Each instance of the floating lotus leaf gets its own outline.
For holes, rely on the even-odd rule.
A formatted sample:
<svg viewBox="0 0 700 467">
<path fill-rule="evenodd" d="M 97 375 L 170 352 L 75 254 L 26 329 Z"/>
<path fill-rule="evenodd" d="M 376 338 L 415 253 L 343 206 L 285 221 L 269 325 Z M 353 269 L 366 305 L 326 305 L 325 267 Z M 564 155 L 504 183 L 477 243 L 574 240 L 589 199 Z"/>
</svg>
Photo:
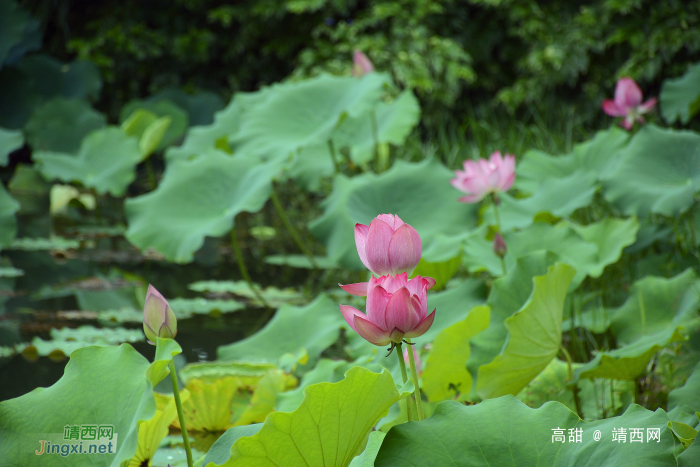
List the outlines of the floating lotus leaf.
<svg viewBox="0 0 700 467">
<path fill-rule="evenodd" d="M 60 250 L 75 249 L 79 248 L 80 244 L 77 240 L 73 240 L 64 238 L 62 237 L 54 236 L 49 238 L 35 238 L 23 237 L 15 239 L 12 242 L 9 249 L 16 250 L 31 251 L 52 250 Z"/>
<path fill-rule="evenodd" d="M 558 263 L 550 267 L 546 275 L 533 278 L 534 288 L 531 296 L 523 308 L 503 322 L 509 334 L 506 343 L 501 353 L 491 362 L 479 368 L 476 392 L 483 399 L 492 398 L 507 394 L 517 394 L 544 369 L 560 350 L 561 344 L 561 327 L 564 302 L 569 285 L 576 271 L 568 265 Z"/>
<path fill-rule="evenodd" d="M 135 177 L 135 165 L 141 160 L 141 154 L 136 140 L 128 136 L 117 128 L 111 127 L 95 131 L 83 139 L 79 152 L 75 155 L 65 153 L 46 151 L 37 151 L 33 153 L 33 157 L 40 165 L 39 170 L 46 179 L 57 179 L 67 182 L 81 182 L 85 187 L 94 188 L 98 193 L 103 194 L 108 192 L 114 196 L 121 196 Z"/>
<path fill-rule="evenodd" d="M 610 329 L 619 344 L 630 343 L 643 336 L 653 334 L 663 330 L 671 329 L 692 324 L 700 325 L 700 318 L 697 312 L 700 299 L 697 277 L 691 268 L 670 279 L 652 276 L 648 276 L 638 281 L 630 288 L 629 297 L 620 308 L 607 312 L 612 316 Z"/>
<path fill-rule="evenodd" d="M 337 383 L 321 383 L 307 387 L 302 407 L 291 413 L 276 412 L 269 415 L 260 431 L 252 436 L 239 438 L 231 448 L 231 457 L 223 466 L 232 466 L 237 464 L 258 465 L 312 466 L 347 467 L 355 456 L 363 452 L 370 431 L 375 424 L 402 395 L 397 390 L 393 379 L 387 371 L 378 374 L 362 368 L 356 367 L 348 371 L 344 380 Z"/>
<path fill-rule="evenodd" d="M 82 140 L 90 133 L 106 126 L 106 117 L 93 109 L 87 101 L 79 99 L 68 99 L 61 97 L 55 97 L 35 109 L 25 126 L 27 141 L 34 151 L 49 151 L 72 154 L 78 153 L 80 149 Z"/>
<path fill-rule="evenodd" d="M 242 211 L 256 212 L 263 207 L 270 194 L 272 180 L 278 169 L 274 164 L 261 164 L 254 157 L 232 156 L 219 151 L 213 151 L 207 156 L 188 161 L 181 161 L 170 164 L 158 188 L 153 192 L 126 201 L 125 208 L 129 224 L 126 236 L 128 240 L 141 249 L 153 248 L 170 260 L 181 263 L 191 262 L 194 254 L 203 244 L 206 236 L 217 237 L 229 232 L 233 226 L 235 215 Z"/>
<path fill-rule="evenodd" d="M 667 123 L 671 124 L 680 118 L 681 123 L 686 124 L 700 109 L 700 64 L 695 64 L 681 77 L 674 79 L 667 79 L 663 81 L 660 96 L 660 105 L 662 114 Z"/>
<path fill-rule="evenodd" d="M 321 269 L 334 269 L 338 268 L 337 264 L 332 260 L 326 257 L 314 256 L 315 266 L 312 265 L 308 257 L 304 255 L 297 254 L 295 255 L 274 255 L 265 257 L 265 263 L 275 265 L 284 266 L 288 266 L 296 268 L 310 269 L 314 269 L 317 267 Z"/>
<path fill-rule="evenodd" d="M 700 187 L 700 135 L 694 132 L 660 128 L 654 125 L 647 125 L 633 137 L 627 147 L 622 150 L 618 162 L 614 168 L 603 180 L 605 198 L 627 214 L 647 215 L 652 213 L 675 216 L 689 209 L 694 204 L 694 195 Z"/>
<path fill-rule="evenodd" d="M 128 343 L 143 342 L 145 337 L 141 329 L 109 328 L 96 328 L 88 325 L 75 328 L 50 329 L 51 340 L 47 341 L 35 336 L 30 343 L 21 345 L 16 349 L 32 361 L 41 356 L 46 356 L 55 360 L 61 360 L 78 349 L 90 346 L 111 346 L 127 342 Z"/>
<path fill-rule="evenodd" d="M 537 409 L 531 409 L 511 395 L 468 406 L 452 401 L 441 402 L 432 417 L 419 423 L 408 423 L 394 427 L 385 437 L 375 463 L 376 467 L 401 467 L 435 465 L 467 465 L 471 467 L 504 466 L 533 466 L 566 467 L 574 465 L 592 465 L 603 467 L 626 465 L 641 465 L 653 467 L 676 465 L 673 436 L 667 425 L 669 418 L 663 410 L 652 412 L 633 403 L 621 416 L 590 422 L 583 421 L 561 403 L 550 402 Z M 612 442 L 612 431 L 621 427 L 627 428 L 627 443 Z M 648 442 L 646 433 L 648 428 L 660 428 L 660 442 Z M 643 442 L 631 444 L 630 428 L 642 428 Z M 581 442 L 569 442 L 569 430 L 582 429 Z M 563 429 L 564 442 L 553 442 L 554 429 Z M 599 441 L 594 440 L 594 430 L 600 430 L 602 436 Z"/>
<path fill-rule="evenodd" d="M 0 446 L 0 457 L 6 465 L 34 465 L 37 461 L 35 450 L 41 449 L 39 440 L 44 439 L 62 444 L 66 425 L 113 425 L 113 433 L 118 437 L 112 447 L 114 454 L 83 454 L 67 462 L 80 463 L 87 462 L 95 466 L 115 466 L 132 458 L 136 451 L 138 438 L 138 423 L 153 418 L 156 408 L 153 397 L 153 378 L 162 375 L 158 370 L 164 362 L 158 358 L 152 365 L 127 343 L 117 347 L 88 347 L 74 351 L 60 380 L 49 388 L 39 388 L 21 397 L 0 402 L 0 430 L 3 434 L 3 442 Z M 43 466 L 66 466 L 67 459 L 59 455 L 45 455 L 40 460 Z M 119 369 L 119 371 L 105 371 L 105 369 Z M 171 348 L 176 354 L 179 349 Z"/>
<path fill-rule="evenodd" d="M 0 166 L 4 166 L 7 165 L 10 153 L 20 148 L 24 145 L 24 137 L 21 131 L 11 130 L 0 128 Z"/>
<path fill-rule="evenodd" d="M 196 292 L 209 292 L 215 294 L 221 294 L 228 293 L 244 297 L 248 299 L 257 306 L 263 306 L 259 302 L 254 291 L 251 290 L 249 284 L 245 281 L 200 281 L 191 284 L 187 287 Z M 263 288 L 258 286 L 258 291 L 270 306 L 275 307 L 279 307 L 286 304 L 302 304 L 308 301 L 298 290 L 291 288 L 280 289 L 273 286 Z"/>
<path fill-rule="evenodd" d="M 300 349 L 305 349 L 312 363 L 317 359 L 320 353 L 336 341 L 340 334 L 340 327 L 346 325 L 337 303 L 328 298 L 325 294 L 321 294 L 318 298 L 308 305 L 303 307 L 294 307 L 285 305 L 278 309 L 273 318 L 256 334 L 235 343 L 219 347 L 217 352 L 218 360 L 241 360 L 259 362 L 277 363 L 280 358 L 286 353 L 296 354 Z"/>
<path fill-rule="evenodd" d="M 349 179 L 342 175 L 336 176 L 332 194 L 323 202 L 324 214 L 309 224 L 310 232 L 326 244 L 329 257 L 345 268 L 364 269 L 356 250 L 354 239 L 354 224 L 359 223 L 367 225 L 379 214 L 390 213 L 399 215 L 403 221 L 410 224 L 418 231 L 424 244 L 429 245 L 436 235 L 459 236 L 475 227 L 476 206 L 457 202 L 459 194 L 448 182 L 455 175 L 435 159 L 430 159 L 416 164 L 398 161 L 387 171 L 379 175 L 367 173 Z M 450 257 L 460 254 L 457 248 Z"/>
<path fill-rule="evenodd" d="M 206 383 L 209 383 L 228 376 L 233 376 L 238 378 L 242 381 L 244 385 L 252 386 L 263 376 L 270 370 L 276 369 L 275 364 L 243 362 L 201 362 L 188 364 L 178 371 L 178 376 L 182 382 L 186 384 L 191 379 L 199 379 Z"/>
<path fill-rule="evenodd" d="M 246 308 L 243 303 L 233 300 L 210 300 L 202 298 L 187 299 L 179 298 L 169 300 L 169 303 L 176 314 L 180 313 L 187 314 L 211 314 L 215 313 L 220 314 L 236 311 Z"/>
<path fill-rule="evenodd" d="M 473 383 L 471 375 L 465 367 L 470 354 L 469 339 L 486 329 L 489 323 L 489 308 L 485 306 L 477 306 L 470 311 L 466 319 L 443 330 L 436 336 L 422 375 L 422 387 L 429 400 L 436 402 L 449 399 L 454 399 L 460 393 L 459 400 L 464 400 L 469 396 Z"/>
</svg>

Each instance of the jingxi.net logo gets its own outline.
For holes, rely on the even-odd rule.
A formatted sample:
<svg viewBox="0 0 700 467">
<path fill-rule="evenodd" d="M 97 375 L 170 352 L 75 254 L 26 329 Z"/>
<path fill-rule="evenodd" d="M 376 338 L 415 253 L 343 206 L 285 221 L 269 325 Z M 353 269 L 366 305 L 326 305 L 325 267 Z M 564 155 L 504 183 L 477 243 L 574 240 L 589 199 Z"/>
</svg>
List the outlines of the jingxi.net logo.
<svg viewBox="0 0 700 467">
<path fill-rule="evenodd" d="M 62 439 L 60 434 L 54 434 L 43 437 L 47 439 L 39 439 L 39 447 L 34 451 L 36 455 L 58 455 L 65 457 L 75 454 L 115 454 L 117 449 L 117 433 L 114 433 L 114 425 L 106 425 L 90 424 L 88 425 L 66 425 L 64 431 Z"/>
</svg>

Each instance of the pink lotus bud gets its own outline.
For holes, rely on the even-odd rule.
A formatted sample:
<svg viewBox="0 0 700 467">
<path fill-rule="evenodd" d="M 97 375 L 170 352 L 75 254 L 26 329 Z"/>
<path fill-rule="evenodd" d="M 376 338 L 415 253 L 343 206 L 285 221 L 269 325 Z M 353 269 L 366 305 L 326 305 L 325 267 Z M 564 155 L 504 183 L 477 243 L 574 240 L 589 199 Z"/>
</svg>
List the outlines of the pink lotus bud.
<svg viewBox="0 0 700 467">
<path fill-rule="evenodd" d="M 498 256 L 502 258 L 506 255 L 507 247 L 504 239 L 501 234 L 497 232 L 494 237 L 493 247 L 494 253 Z"/>
<path fill-rule="evenodd" d="M 353 76 L 357 77 L 361 77 L 366 74 L 374 71 L 374 67 L 372 63 L 369 59 L 363 52 L 359 50 L 355 50 L 353 56 L 353 65 L 352 72 Z"/>
<path fill-rule="evenodd" d="M 646 122 L 641 115 L 649 112 L 657 104 L 657 98 L 652 98 L 642 103 L 643 96 L 641 90 L 633 79 L 626 77 L 618 80 L 616 87 L 614 99 L 603 100 L 602 107 L 605 113 L 614 117 L 624 117 L 624 120 L 620 123 L 625 129 L 629 130 L 633 127 L 635 120 L 642 124 Z"/>
<path fill-rule="evenodd" d="M 408 281 L 406 272 L 395 276 L 391 275 L 382 276 L 378 278 L 372 277 L 368 284 L 366 306 L 366 315 L 353 307 L 345 305 L 339 305 L 342 315 L 351 328 L 366 340 L 375 345 L 382 346 L 392 343 L 400 343 L 405 338 L 412 338 L 421 336 L 429 329 L 433 322 L 435 315 L 435 310 L 428 316 L 427 290 L 435 284 L 435 279 L 416 276 Z"/>
<path fill-rule="evenodd" d="M 420 378 L 422 371 L 422 362 L 418 353 L 414 345 L 408 345 L 406 349 L 404 349 L 403 356 L 404 360 L 407 365 L 411 365 L 410 364 L 408 349 L 411 348 L 413 352 L 414 360 L 416 367 L 416 372 Z"/>
<path fill-rule="evenodd" d="M 144 331 L 149 343 L 154 344 L 157 338 L 174 338 L 177 332 L 177 321 L 173 311 L 166 300 L 153 286 L 149 284 L 144 307 Z"/>
<path fill-rule="evenodd" d="M 469 160 L 464 161 L 464 171 L 455 171 L 456 178 L 451 180 L 451 184 L 459 190 L 468 195 L 458 200 L 467 203 L 476 203 L 491 193 L 504 192 L 510 189 L 514 182 L 515 178 L 515 159 L 513 155 L 506 154 L 504 158 L 498 150 L 491 155 L 489 160 L 481 159 L 477 161 Z"/>
</svg>

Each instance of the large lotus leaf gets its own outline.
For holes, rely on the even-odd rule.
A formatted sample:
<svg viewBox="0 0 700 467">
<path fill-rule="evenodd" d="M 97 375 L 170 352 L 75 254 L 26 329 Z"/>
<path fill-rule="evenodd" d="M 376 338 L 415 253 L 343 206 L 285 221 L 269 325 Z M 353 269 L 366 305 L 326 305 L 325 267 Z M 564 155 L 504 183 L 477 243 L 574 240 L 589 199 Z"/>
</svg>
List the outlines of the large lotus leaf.
<svg viewBox="0 0 700 467">
<path fill-rule="evenodd" d="M 231 153 L 231 148 L 228 142 L 229 137 L 237 132 L 242 122 L 243 117 L 247 110 L 260 104 L 269 96 L 272 88 L 263 88 L 262 90 L 252 93 L 236 93 L 227 107 L 215 113 L 213 123 L 203 126 L 189 129 L 182 145 L 168 148 L 165 154 L 166 160 L 170 162 L 182 159 L 189 159 L 210 152 L 209 150 L 215 148 Z"/>
<path fill-rule="evenodd" d="M 377 467 L 400 467 L 438 465 L 481 467 L 493 466 L 544 467 L 592 466 L 603 467 L 643 465 L 650 467 L 664 467 L 676 464 L 674 453 L 675 444 L 673 436 L 667 425 L 669 418 L 663 410 L 653 412 L 633 404 L 621 416 L 590 422 L 583 421 L 561 403 L 550 402 L 538 409 L 531 409 L 511 395 L 469 406 L 452 401 L 441 402 L 432 417 L 419 423 L 408 423 L 394 427 L 385 437 L 375 463 Z M 613 441 L 613 429 L 625 428 L 628 435 L 625 443 Z M 642 428 L 643 442 L 631 443 L 631 428 Z M 647 428 L 660 430 L 659 442 L 647 440 Z M 581 442 L 569 441 L 569 430 L 582 429 Z M 564 441 L 554 442 L 555 429 L 562 429 Z M 597 429 L 602 435 L 598 442 L 593 438 Z"/>
<path fill-rule="evenodd" d="M 310 231 L 326 244 L 329 257 L 345 267 L 357 269 L 364 268 L 357 254 L 354 238 L 354 227 L 356 223 L 369 224 L 373 218 L 382 213 L 389 213 L 398 215 L 417 230 L 424 244 L 429 244 L 438 233 L 447 236 L 457 236 L 475 227 L 476 206 L 457 202 L 459 193 L 448 182 L 455 175 L 435 159 L 429 159 L 419 163 L 407 163 L 400 160 L 389 170 L 379 175 L 368 173 L 350 179 L 342 175 L 336 176 L 332 193 L 324 202 L 324 214 L 309 224 Z M 459 249 L 455 249 L 451 257 L 459 255 Z"/>
<path fill-rule="evenodd" d="M 339 309 L 339 305 L 323 294 L 312 303 L 304 307 L 294 307 L 285 305 L 278 309 L 275 315 L 265 326 L 262 330 L 251 336 L 235 343 L 219 347 L 217 352 L 218 360 L 240 360 L 276 363 L 286 353 L 296 354 L 301 349 L 305 349 L 309 356 L 310 360 L 315 361 L 324 350 L 336 341 L 340 334 L 340 327 L 346 324 Z"/>
<path fill-rule="evenodd" d="M 4 166 L 8 164 L 9 155 L 14 151 L 20 148 L 24 145 L 24 138 L 22 132 L 17 130 L 7 130 L 0 127 L 0 166 Z"/>
<path fill-rule="evenodd" d="M 196 379 L 190 379 L 185 387 L 189 395 L 188 399 L 184 401 L 182 407 L 188 430 L 197 431 L 220 432 L 232 427 L 233 403 L 241 389 L 241 379 L 231 376 L 221 378 L 209 383 Z M 176 427 L 180 427 L 179 420 L 171 420 Z M 159 395 L 161 405 L 167 396 Z"/>
<path fill-rule="evenodd" d="M 683 386 L 675 389 L 670 392 L 668 396 L 668 411 L 672 410 L 682 404 L 700 412 L 700 363 L 698 363 L 689 377 Z"/>
<path fill-rule="evenodd" d="M 301 81 L 276 84 L 269 89 L 267 98 L 248 110 L 238 132 L 229 140 L 234 150 L 269 157 L 286 156 L 305 146 L 327 142 L 335 129 L 345 116 L 356 117 L 366 113 L 377 105 L 389 76 L 383 73 L 370 73 L 359 79 L 351 77 L 340 77 L 323 74 L 317 77 Z"/>
<path fill-rule="evenodd" d="M 93 62 L 79 60 L 69 63 L 62 63 L 52 57 L 37 54 L 26 57 L 16 66 L 28 75 L 35 90 L 40 94 L 43 99 L 47 99 L 57 96 L 61 96 L 72 99 L 80 99 L 97 100 L 102 86 L 99 69 Z"/>
<path fill-rule="evenodd" d="M 644 336 L 630 344 L 611 351 L 598 353 L 592 361 L 574 370 L 574 377 L 577 382 L 581 378 L 600 378 L 632 380 L 644 374 L 649 361 L 658 351 L 671 343 L 686 340 L 676 329 L 666 329 L 653 334 Z"/>
<path fill-rule="evenodd" d="M 41 45 L 40 23 L 31 17 L 29 13 L 19 7 L 15 1 L 8 0 L 0 2 L 0 69 L 5 62 L 11 63 L 29 51 L 39 49 Z"/>
<path fill-rule="evenodd" d="M 582 225 L 571 222 L 568 224 L 587 242 L 596 245 L 598 250 L 596 255 L 594 264 L 589 265 L 586 269 L 588 275 L 592 277 L 600 277 L 603 271 L 606 266 L 617 262 L 620 258 L 624 248 L 634 243 L 639 229 L 639 221 L 634 217 L 626 219 L 605 218 L 599 222 L 587 225 Z M 581 265 L 573 264 L 575 266 L 584 267 Z"/>
<path fill-rule="evenodd" d="M 344 380 L 337 383 L 321 383 L 307 387 L 303 404 L 293 413 L 275 412 L 269 416 L 258 433 L 250 437 L 239 438 L 231 447 L 231 457 L 224 465 L 272 466 L 283 465 L 287 467 L 308 466 L 347 467 L 355 456 L 363 451 L 370 431 L 375 424 L 402 395 L 397 390 L 393 379 L 387 371 L 377 374 L 358 366 L 348 371 Z"/>
<path fill-rule="evenodd" d="M 553 156 L 538 150 L 531 150 L 526 153 L 522 162 L 517 165 L 517 172 L 516 187 L 530 193 L 536 192 L 543 180 L 552 178 L 556 179 L 569 177 L 576 173 L 594 172 L 598 180 L 604 176 L 615 164 L 621 150 L 627 143 L 629 139 L 628 133 L 618 128 L 614 127 L 608 130 L 600 131 L 590 140 L 576 145 L 570 154 L 558 156 Z"/>
<path fill-rule="evenodd" d="M 475 336 L 470 340 L 471 352 L 466 366 L 475 379 L 478 368 L 492 361 L 501 351 L 507 338 L 508 332 L 504 321 L 522 308 L 532 295 L 534 287 L 533 277 L 547 274 L 549 266 L 555 263 L 556 257 L 550 253 L 541 251 L 519 259 L 514 267 L 510 268 L 507 275 L 494 281 L 487 303 L 490 309 L 490 320 L 489 327 L 483 332 Z"/>
<path fill-rule="evenodd" d="M 267 372 L 258 382 L 248 404 L 235 422 L 236 425 L 247 425 L 264 422 L 267 416 L 274 411 L 277 401 L 279 395 L 288 389 L 293 388 L 297 381 L 295 377 L 286 374 L 281 370 L 274 369 Z"/>
<path fill-rule="evenodd" d="M 351 160 L 357 164 L 363 164 L 372 159 L 375 141 L 372 119 L 376 120 L 376 143 L 390 143 L 396 145 L 402 145 L 408 135 L 420 119 L 420 107 L 418 101 L 410 90 L 403 91 L 392 103 L 379 102 L 374 110 L 364 114 L 345 118 L 331 136 L 337 149 L 349 148 Z"/>
<path fill-rule="evenodd" d="M 636 282 L 629 291 L 629 297 L 623 305 L 610 313 L 612 315 L 610 329 L 617 339 L 618 344 L 625 344 L 630 343 L 643 336 L 656 333 L 660 331 L 686 325 L 693 321 L 697 322 L 699 317 L 697 312 L 700 299 L 697 277 L 691 268 L 672 278 L 648 276 Z"/>
<path fill-rule="evenodd" d="M 499 210 L 502 231 L 508 231 L 514 229 L 520 229 L 531 226 L 538 214 L 549 213 L 557 217 L 569 216 L 577 209 L 590 205 L 597 188 L 596 177 L 593 172 L 580 170 L 566 177 L 547 179 L 543 180 L 531 197 L 516 199 L 506 194 L 500 195 L 501 203 Z M 496 225 L 495 215 L 492 206 L 485 212 L 484 222 L 490 225 Z"/>
<path fill-rule="evenodd" d="M 517 395 L 518 398 L 532 408 L 538 408 L 550 401 L 559 402 L 567 406 L 570 410 L 575 411 L 576 407 L 571 388 L 567 386 L 571 380 L 569 374 L 568 364 L 555 358 L 550 363 L 538 376 Z M 633 396 L 634 382 L 622 380 L 613 380 L 597 379 L 593 380 L 583 379 L 576 384 L 580 390 L 578 394 L 584 419 L 591 420 L 606 418 L 606 414 L 614 414 L 616 409 L 623 406 L 623 397 Z M 611 384 L 614 398 L 612 402 L 608 396 L 611 390 Z M 580 367 L 581 363 L 573 363 L 572 368 Z"/>
<path fill-rule="evenodd" d="M 660 128 L 653 125 L 647 125 L 634 136 L 627 147 L 622 150 L 619 161 L 614 170 L 603 179 L 605 198 L 618 207 L 626 214 L 646 215 L 652 213 L 674 216 L 685 211 L 691 207 L 694 201 L 693 196 L 700 186 L 700 135 L 694 132 Z"/>
<path fill-rule="evenodd" d="M 677 459 L 678 461 L 678 467 L 693 467 L 700 463 L 700 437 L 696 437 L 692 444 L 679 455 Z"/>
<path fill-rule="evenodd" d="M 155 416 L 151 419 L 139 425 L 138 434 L 138 445 L 136 453 L 129 463 L 128 467 L 140 467 L 149 463 L 153 458 L 163 438 L 167 436 L 169 432 L 169 425 L 178 417 L 176 404 L 172 396 L 168 401 L 166 407 L 161 410 L 157 409 Z M 189 393 L 184 390 L 181 394 L 181 402 L 186 402 L 189 398 Z"/>
<path fill-rule="evenodd" d="M 503 322 L 509 334 L 504 349 L 493 361 L 479 368 L 476 392 L 482 399 L 493 398 L 508 394 L 516 395 L 540 373 L 559 352 L 561 345 L 561 328 L 564 303 L 569 285 L 576 271 L 568 265 L 558 263 L 550 267 L 546 275 L 533 278 L 534 288 L 531 296 L 524 307 Z"/>
<path fill-rule="evenodd" d="M 469 339 L 488 328 L 490 309 L 485 306 L 477 306 L 470 311 L 466 319 L 443 330 L 436 336 L 424 369 L 422 377 L 422 386 L 423 390 L 430 401 L 439 401 L 456 398 L 460 394 L 458 400 L 464 400 L 469 396 L 472 386 L 472 378 L 465 365 L 470 355 Z"/>
<path fill-rule="evenodd" d="M 135 177 L 135 165 L 141 160 L 141 153 L 136 140 L 128 136 L 118 128 L 110 127 L 95 131 L 83 139 L 79 152 L 75 155 L 65 153 L 46 151 L 35 151 L 32 158 L 40 164 L 39 170 L 46 179 L 57 179 L 67 182 L 81 182 L 85 187 L 94 188 L 98 193 L 103 194 L 108 192 L 114 196 L 121 196 Z"/>
<path fill-rule="evenodd" d="M 0 247 L 7 247 L 12 243 L 17 231 L 17 224 L 15 214 L 19 209 L 20 207 L 19 203 L 8 193 L 3 184 L 0 184 Z"/>
<path fill-rule="evenodd" d="M 214 150 L 205 157 L 170 164 L 158 188 L 153 192 L 126 201 L 125 208 L 129 224 L 126 234 L 127 239 L 142 250 L 153 248 L 172 261 L 183 263 L 192 261 L 193 255 L 203 244 L 205 236 L 218 237 L 230 231 L 233 226 L 235 215 L 242 211 L 255 212 L 262 208 L 270 194 L 272 179 L 279 168 L 271 164 L 262 164 L 253 157 L 233 156 Z"/>
<path fill-rule="evenodd" d="M 386 433 L 379 431 L 372 431 L 369 435 L 367 444 L 363 452 L 354 458 L 348 467 L 374 467 L 377 454 L 386 435 Z"/>
<path fill-rule="evenodd" d="M 687 124 L 692 117 L 700 110 L 700 62 L 689 68 L 687 72 L 682 76 L 678 78 L 664 80 L 659 98 L 661 107 L 661 112 L 666 122 L 670 124 L 675 122 L 679 117 L 682 124 Z"/>
<path fill-rule="evenodd" d="M 326 177 L 332 176 L 335 170 L 328 143 L 321 143 L 300 148 L 288 166 L 286 173 L 297 184 L 308 191 L 317 192 L 321 191 L 322 187 L 322 180 Z M 342 156 L 336 154 L 337 159 Z"/>
<path fill-rule="evenodd" d="M 49 151 L 76 154 L 80 149 L 82 140 L 91 132 L 105 127 L 107 118 L 93 109 L 86 100 L 57 97 L 46 102 L 35 109 L 25 126 L 27 141 L 34 151 Z"/>
<path fill-rule="evenodd" d="M 189 125 L 189 118 L 187 113 L 181 108 L 172 102 L 166 99 L 160 99 L 158 100 L 141 101 L 137 100 L 131 101 L 124 106 L 120 112 L 120 123 L 125 122 L 137 109 L 142 109 L 153 113 L 158 117 L 169 117 L 171 121 L 157 149 L 162 149 L 175 143 L 179 138 L 183 136 Z"/>
<path fill-rule="evenodd" d="M 21 397 L 0 403 L 0 433 L 4 442 L 0 445 L 0 464 L 5 465 L 35 465 L 37 461 L 35 450 L 40 449 L 39 441 L 43 439 L 60 444 L 67 443 L 64 439 L 64 428 L 68 425 L 113 425 L 116 438 L 112 448 L 113 454 L 83 454 L 70 460 L 59 455 L 44 455 L 40 463 L 47 466 L 65 466 L 67 461 L 77 465 L 87 461 L 91 465 L 116 467 L 133 456 L 137 448 L 138 422 L 152 419 L 156 411 L 152 390 L 154 377 L 163 375 L 158 369 L 164 363 L 159 359 L 151 365 L 127 343 L 117 347 L 89 347 L 75 351 L 66 367 L 63 377 L 50 388 L 39 388 Z"/>
</svg>

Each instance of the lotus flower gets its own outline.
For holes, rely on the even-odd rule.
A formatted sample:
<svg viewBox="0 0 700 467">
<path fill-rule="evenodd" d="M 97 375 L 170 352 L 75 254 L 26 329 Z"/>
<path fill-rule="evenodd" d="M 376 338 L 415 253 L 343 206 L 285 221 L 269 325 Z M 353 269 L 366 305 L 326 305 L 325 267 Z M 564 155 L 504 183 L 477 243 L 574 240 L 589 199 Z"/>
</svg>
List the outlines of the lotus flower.
<svg viewBox="0 0 700 467">
<path fill-rule="evenodd" d="M 458 199 L 459 201 L 467 203 L 476 203 L 491 193 L 504 192 L 510 189 L 514 182 L 515 178 L 515 160 L 514 156 L 507 154 L 502 158 L 500 151 L 496 151 L 491 155 L 489 160 L 483 159 L 477 161 L 469 160 L 464 161 L 464 171 L 455 171 L 456 177 L 450 181 L 453 186 L 468 195 Z"/>
<path fill-rule="evenodd" d="M 167 301 L 153 286 L 149 284 L 144 307 L 144 331 L 149 343 L 154 344 L 157 338 L 174 338 L 177 332 L 177 321 L 173 311 Z"/>
<path fill-rule="evenodd" d="M 355 240 L 358 254 L 363 264 L 377 276 L 388 275 L 394 275 L 405 272 L 411 275 L 421 258 L 422 250 L 422 243 L 419 235 L 415 229 L 401 220 L 398 215 L 386 214 L 381 214 L 371 221 L 370 225 L 356 224 L 355 229 Z M 367 282 L 352 284 L 340 285 L 346 292 L 359 296 L 367 296 Z"/>
<path fill-rule="evenodd" d="M 417 276 L 408 281 L 406 272 L 395 276 L 391 275 L 382 276 L 378 278 L 372 277 L 369 282 L 366 304 L 366 315 L 351 306 L 345 305 L 340 305 L 340 309 L 344 318 L 353 330 L 366 340 L 375 345 L 380 346 L 399 343 L 405 338 L 412 338 L 421 336 L 429 329 L 433 322 L 435 315 L 435 310 L 428 316 L 427 290 L 435 284 L 434 279 Z"/>
<path fill-rule="evenodd" d="M 357 77 L 361 77 L 366 74 L 374 71 L 374 66 L 370 60 L 363 52 L 359 50 L 355 50 L 353 56 L 353 65 L 352 72 L 353 76 Z"/>
<path fill-rule="evenodd" d="M 409 355 L 408 353 L 410 347 L 413 352 L 414 360 L 416 367 L 416 372 L 420 378 L 422 371 L 422 362 L 418 353 L 414 345 L 410 345 L 404 350 L 403 355 L 404 360 L 407 365 L 410 365 Z"/>
<path fill-rule="evenodd" d="M 603 100 L 602 107 L 605 113 L 614 117 L 624 117 L 621 124 L 627 131 L 633 127 L 635 120 L 643 124 L 645 121 L 642 115 L 649 112 L 657 104 L 657 98 L 652 98 L 642 103 L 643 96 L 641 90 L 633 79 L 626 77 L 618 80 L 615 91 L 614 99 Z"/>
</svg>

